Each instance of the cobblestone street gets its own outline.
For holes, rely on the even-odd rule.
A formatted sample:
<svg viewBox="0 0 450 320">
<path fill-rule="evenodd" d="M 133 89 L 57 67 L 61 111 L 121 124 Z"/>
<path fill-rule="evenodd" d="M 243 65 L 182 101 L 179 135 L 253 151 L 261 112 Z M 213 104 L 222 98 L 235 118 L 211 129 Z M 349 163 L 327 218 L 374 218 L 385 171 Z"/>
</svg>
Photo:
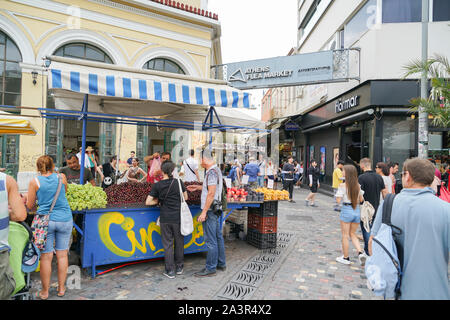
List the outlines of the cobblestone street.
<svg viewBox="0 0 450 320">
<path fill-rule="evenodd" d="M 227 261 L 227 271 L 217 271 L 217 276 L 202 279 L 196 278 L 193 274 L 204 266 L 206 253 L 185 255 L 185 273 L 173 280 L 162 275 L 164 267 L 162 259 L 128 266 L 98 276 L 93 280 L 87 272 L 82 272 L 81 289 L 68 289 L 64 298 L 56 298 L 56 265 L 54 265 L 51 290 L 49 299 L 88 300 L 92 299 L 105 300 L 137 299 L 150 300 L 165 300 L 188 299 L 208 300 L 212 299 L 281 300 L 325 300 L 378 299 L 367 288 L 363 268 L 359 265 L 356 252 L 350 243 L 352 265 L 347 266 L 337 263 L 334 259 L 341 254 L 341 239 L 338 213 L 332 210 L 333 201 L 331 197 L 321 194 L 317 195 L 318 208 L 306 207 L 303 201 L 309 191 L 303 189 L 295 191 L 295 204 L 280 201 L 278 215 L 278 248 L 269 250 L 260 250 L 238 239 L 225 241 Z M 35 291 L 40 288 L 39 273 L 33 273 L 33 287 Z M 70 259 L 73 265 L 77 259 L 72 252 Z"/>
</svg>

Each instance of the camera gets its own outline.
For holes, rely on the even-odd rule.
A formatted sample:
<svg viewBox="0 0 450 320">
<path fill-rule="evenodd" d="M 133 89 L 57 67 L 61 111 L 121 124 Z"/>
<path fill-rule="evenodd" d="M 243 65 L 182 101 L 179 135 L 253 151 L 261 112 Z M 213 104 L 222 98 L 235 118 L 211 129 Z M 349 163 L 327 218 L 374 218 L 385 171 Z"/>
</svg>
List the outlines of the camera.
<svg viewBox="0 0 450 320">
<path fill-rule="evenodd" d="M 212 203 L 210 209 L 213 213 L 219 216 L 222 215 L 223 210 L 222 205 L 222 203 L 218 200 L 215 199 Z"/>
</svg>

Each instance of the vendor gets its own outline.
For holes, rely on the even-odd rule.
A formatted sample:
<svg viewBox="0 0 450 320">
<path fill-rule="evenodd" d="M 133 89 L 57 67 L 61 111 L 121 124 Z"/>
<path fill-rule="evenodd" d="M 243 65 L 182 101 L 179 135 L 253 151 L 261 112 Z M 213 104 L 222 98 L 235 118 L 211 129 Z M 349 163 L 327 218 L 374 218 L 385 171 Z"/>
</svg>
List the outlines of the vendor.
<svg viewBox="0 0 450 320">
<path fill-rule="evenodd" d="M 127 174 L 128 181 L 135 182 L 144 182 L 146 179 L 147 174 L 143 169 L 139 167 L 139 159 L 137 158 L 133 158 L 132 163 L 132 168 L 131 166 L 128 170 L 128 176 Z M 142 178 L 138 178 L 141 176 L 142 174 Z"/>
<path fill-rule="evenodd" d="M 64 174 L 66 176 L 68 183 L 76 184 L 80 184 L 80 177 L 81 167 L 78 158 L 75 154 L 71 153 L 72 154 L 67 155 L 66 159 L 67 163 L 67 166 L 60 169 L 59 172 Z M 85 168 L 84 173 L 84 177 L 83 181 L 85 182 L 89 181 L 95 187 L 95 180 L 92 173 L 89 169 Z"/>
<path fill-rule="evenodd" d="M 110 186 L 114 184 L 116 180 L 117 162 L 117 156 L 113 156 L 112 158 L 111 156 L 110 162 L 104 164 L 100 166 L 97 166 L 97 172 L 100 174 L 102 183 L 102 188 L 105 189 Z"/>
</svg>

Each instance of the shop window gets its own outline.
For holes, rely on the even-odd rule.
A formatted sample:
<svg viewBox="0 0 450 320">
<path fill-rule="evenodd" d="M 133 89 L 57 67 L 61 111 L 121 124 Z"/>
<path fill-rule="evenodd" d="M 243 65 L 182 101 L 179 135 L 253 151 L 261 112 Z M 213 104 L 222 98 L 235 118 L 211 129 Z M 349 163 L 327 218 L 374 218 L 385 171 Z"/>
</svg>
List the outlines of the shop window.
<svg viewBox="0 0 450 320">
<path fill-rule="evenodd" d="M 15 43 L 4 33 L 0 31 L 0 105 L 20 106 L 21 102 L 21 82 L 22 72 L 19 64 L 22 60 L 21 54 Z"/>
<path fill-rule="evenodd" d="M 345 26 L 344 29 L 345 38 L 344 36 L 344 44 L 345 48 L 350 48 L 356 41 L 360 39 L 363 34 L 370 29 L 371 26 L 375 23 L 376 19 L 377 6 L 376 5 L 376 0 L 369 0 L 353 17 Z"/>
<path fill-rule="evenodd" d="M 421 22 L 422 12 L 422 0 L 383 0 L 382 5 L 382 23 L 396 23 L 417 22 Z"/>
<path fill-rule="evenodd" d="M 409 117 L 403 117 L 400 116 L 396 117 L 385 117 L 383 120 L 383 140 L 382 144 L 383 150 L 383 162 L 395 162 L 399 163 L 401 168 L 404 161 L 408 159 L 416 156 L 416 136 L 415 132 L 416 122 Z"/>
<path fill-rule="evenodd" d="M 449 21 L 450 19 L 450 1 L 448 0 L 433 0 L 433 21 Z"/>
<path fill-rule="evenodd" d="M 136 150 L 136 156 L 140 161 L 140 167 L 141 167 L 146 171 L 148 170 L 144 161 L 144 157 L 147 156 L 148 150 L 148 142 L 149 144 L 148 135 L 148 126 L 137 126 Z"/>
<path fill-rule="evenodd" d="M 184 70 L 176 63 L 171 60 L 163 58 L 155 58 L 145 63 L 143 67 L 145 69 L 160 71 L 172 73 L 185 74 Z"/>
<path fill-rule="evenodd" d="M 2 152 L 0 158 L 1 163 L 1 167 L 6 169 L 5 173 L 17 179 L 17 174 L 19 167 L 19 135 L 4 135 L 0 137 L 0 143 Z"/>
</svg>

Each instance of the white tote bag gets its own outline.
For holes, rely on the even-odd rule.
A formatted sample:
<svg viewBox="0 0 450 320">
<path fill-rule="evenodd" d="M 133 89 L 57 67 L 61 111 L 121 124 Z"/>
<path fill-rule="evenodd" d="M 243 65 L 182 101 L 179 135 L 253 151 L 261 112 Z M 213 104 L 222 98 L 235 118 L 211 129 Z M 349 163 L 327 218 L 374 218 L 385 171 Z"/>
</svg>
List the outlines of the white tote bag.
<svg viewBox="0 0 450 320">
<path fill-rule="evenodd" d="M 190 234 L 194 231 L 193 220 L 193 218 L 189 208 L 184 198 L 181 185 L 181 181 L 182 180 L 178 179 L 179 188 L 181 201 L 180 212 L 181 210 L 181 220 L 180 229 L 182 236 L 186 236 Z"/>
</svg>

